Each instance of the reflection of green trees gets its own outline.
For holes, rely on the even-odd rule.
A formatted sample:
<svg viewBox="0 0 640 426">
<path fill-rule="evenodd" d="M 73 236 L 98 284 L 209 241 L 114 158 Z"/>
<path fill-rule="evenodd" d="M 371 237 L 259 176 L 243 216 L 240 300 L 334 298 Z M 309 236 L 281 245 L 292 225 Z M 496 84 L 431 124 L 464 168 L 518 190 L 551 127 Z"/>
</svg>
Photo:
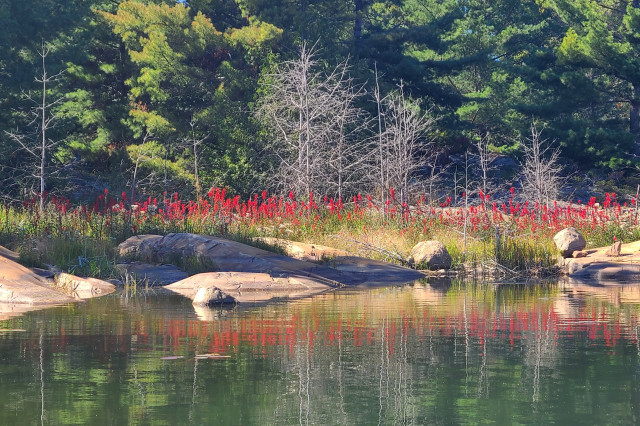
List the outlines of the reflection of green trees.
<svg viewBox="0 0 640 426">
<path fill-rule="evenodd" d="M 565 297 L 568 288 L 554 284 L 532 285 L 492 285 L 453 282 L 449 285 L 433 287 L 424 283 L 413 286 L 332 293 L 306 300 L 235 311 L 218 311 L 219 319 L 208 323 L 199 322 L 188 301 L 178 298 L 163 298 L 141 295 L 126 301 L 115 295 L 83 304 L 40 311 L 0 323 L 0 328 L 28 330 L 24 333 L 0 333 L 0 424 L 31 424 L 40 422 L 42 384 L 46 422 L 57 424 L 81 423 L 108 424 L 156 423 L 277 424 L 305 423 L 332 424 L 459 423 L 488 421 L 507 423 L 629 422 L 640 393 L 634 377 L 638 374 L 637 305 L 614 305 L 607 299 L 586 296 L 576 312 L 582 316 L 585 309 L 607 314 L 595 322 L 596 338 L 589 338 L 591 321 L 557 316 L 553 303 Z M 194 354 L 220 350 L 232 357 L 227 360 L 194 360 Z M 40 335 L 42 331 L 43 378 L 40 382 Z M 605 347 L 604 327 L 611 333 L 611 348 Z M 168 355 L 182 355 L 185 359 L 165 361 L 159 358 Z M 617 342 L 612 338 L 619 328 Z"/>
</svg>

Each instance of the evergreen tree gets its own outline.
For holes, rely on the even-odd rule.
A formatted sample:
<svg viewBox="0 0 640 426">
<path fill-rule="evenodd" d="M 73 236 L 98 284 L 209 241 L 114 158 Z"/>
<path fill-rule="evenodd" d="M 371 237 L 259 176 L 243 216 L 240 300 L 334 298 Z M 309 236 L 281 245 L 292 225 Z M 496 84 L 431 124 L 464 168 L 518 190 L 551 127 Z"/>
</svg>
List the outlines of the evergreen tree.
<svg viewBox="0 0 640 426">
<path fill-rule="evenodd" d="M 271 40 L 278 38 L 279 30 L 271 25 L 252 20 L 244 27 L 227 29 L 224 33 L 218 30 L 202 12 L 192 13 L 189 7 L 182 4 L 146 4 L 134 1 L 127 1 L 120 4 L 116 13 L 103 15 L 124 44 L 133 64 L 133 74 L 126 80 L 131 96 L 130 124 L 136 136 L 148 133 L 163 144 L 166 150 L 162 167 L 166 169 L 165 164 L 171 164 L 174 171 L 183 168 L 180 164 L 189 151 L 177 143 L 196 128 L 191 128 L 189 123 L 196 122 L 198 133 L 215 135 L 204 145 L 205 157 L 213 150 L 224 156 L 234 149 L 243 150 L 244 137 L 234 141 L 234 136 L 247 121 L 235 112 L 246 105 L 253 93 L 252 83 L 257 77 L 257 64 Z M 173 176 L 180 180 L 189 175 L 186 171 Z M 232 115 L 235 120 L 227 121 Z"/>
<path fill-rule="evenodd" d="M 616 116 L 623 112 L 627 115 L 628 131 L 633 140 L 633 152 L 640 154 L 640 3 L 636 0 L 607 0 L 603 1 L 585 0 L 570 1 L 558 0 L 540 0 L 541 5 L 554 11 L 560 19 L 569 26 L 557 52 L 560 65 L 567 64 L 579 70 L 589 79 L 594 81 L 597 88 L 602 94 L 601 101 L 618 107 L 610 115 L 610 120 L 616 120 Z"/>
</svg>

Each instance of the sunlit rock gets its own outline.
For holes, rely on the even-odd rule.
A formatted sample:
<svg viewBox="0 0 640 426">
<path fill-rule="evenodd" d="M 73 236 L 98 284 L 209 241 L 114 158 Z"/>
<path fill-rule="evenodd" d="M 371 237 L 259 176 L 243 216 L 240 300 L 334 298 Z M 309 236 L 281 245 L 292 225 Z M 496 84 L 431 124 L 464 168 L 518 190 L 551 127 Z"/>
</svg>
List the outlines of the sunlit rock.
<svg viewBox="0 0 640 426">
<path fill-rule="evenodd" d="M 416 265 L 425 265 L 429 270 L 450 269 L 453 260 L 442 242 L 435 240 L 419 242 L 412 250 L 411 254 L 407 260 L 409 264 Z"/>
<path fill-rule="evenodd" d="M 574 251 L 582 251 L 586 246 L 586 241 L 584 238 L 575 228 L 570 227 L 560 231 L 553 237 L 553 241 L 563 257 L 571 257 Z"/>
</svg>

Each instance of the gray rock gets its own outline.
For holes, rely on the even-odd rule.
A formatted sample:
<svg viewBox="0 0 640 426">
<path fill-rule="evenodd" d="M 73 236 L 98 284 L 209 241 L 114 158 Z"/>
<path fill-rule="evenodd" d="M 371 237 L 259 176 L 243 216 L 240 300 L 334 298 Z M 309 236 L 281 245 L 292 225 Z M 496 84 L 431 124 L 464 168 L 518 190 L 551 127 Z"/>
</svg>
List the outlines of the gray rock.
<svg viewBox="0 0 640 426">
<path fill-rule="evenodd" d="M 407 260 L 409 264 L 418 265 L 422 264 L 426 265 L 428 269 L 432 270 L 445 269 L 450 269 L 452 263 L 452 259 L 443 243 L 436 240 L 419 242 L 412 250 L 411 254 Z"/>
<path fill-rule="evenodd" d="M 422 278 L 423 274 L 410 269 L 352 256 L 339 256 L 332 260 L 332 267 L 304 261 L 221 238 L 194 234 L 178 233 L 164 236 L 144 235 L 132 237 L 120 244 L 119 248 L 121 256 L 130 256 L 141 260 L 152 259 L 156 262 L 170 263 L 177 257 L 197 257 L 209 259 L 216 267 L 216 271 L 225 272 L 267 273 L 274 277 L 304 277 L 328 288 L 334 288 L 349 285 L 370 284 L 377 281 L 383 277 L 386 284 L 408 282 Z M 438 270 L 444 266 L 436 266 Z"/>
<path fill-rule="evenodd" d="M 572 256 L 573 252 L 583 250 L 586 246 L 586 241 L 584 238 L 575 228 L 570 227 L 560 231 L 553 237 L 553 241 L 563 257 L 567 258 Z"/>
<path fill-rule="evenodd" d="M 147 284 L 151 286 L 158 285 L 167 285 L 184 279 L 188 277 L 188 274 L 176 266 L 169 264 L 156 265 L 139 262 L 132 262 L 130 263 L 122 263 L 117 265 L 118 271 L 124 276 L 129 275 L 139 282 L 147 282 Z"/>
</svg>

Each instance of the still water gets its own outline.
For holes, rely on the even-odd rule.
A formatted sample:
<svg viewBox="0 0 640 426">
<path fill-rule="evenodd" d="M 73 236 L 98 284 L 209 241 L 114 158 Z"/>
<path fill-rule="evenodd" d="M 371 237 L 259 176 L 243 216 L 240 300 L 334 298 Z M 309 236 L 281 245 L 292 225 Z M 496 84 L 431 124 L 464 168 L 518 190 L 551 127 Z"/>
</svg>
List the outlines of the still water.
<svg viewBox="0 0 640 426">
<path fill-rule="evenodd" d="M 397 287 L 339 291 L 300 301 L 233 310 L 197 309 L 181 297 L 150 293 L 128 296 L 118 293 L 84 303 L 33 312 L 0 321 L 0 424 L 168 424 L 415 424 L 488 423 L 586 424 L 637 423 L 640 413 L 640 286 L 602 287 L 563 283 L 539 284 L 487 284 L 438 281 Z"/>
</svg>

